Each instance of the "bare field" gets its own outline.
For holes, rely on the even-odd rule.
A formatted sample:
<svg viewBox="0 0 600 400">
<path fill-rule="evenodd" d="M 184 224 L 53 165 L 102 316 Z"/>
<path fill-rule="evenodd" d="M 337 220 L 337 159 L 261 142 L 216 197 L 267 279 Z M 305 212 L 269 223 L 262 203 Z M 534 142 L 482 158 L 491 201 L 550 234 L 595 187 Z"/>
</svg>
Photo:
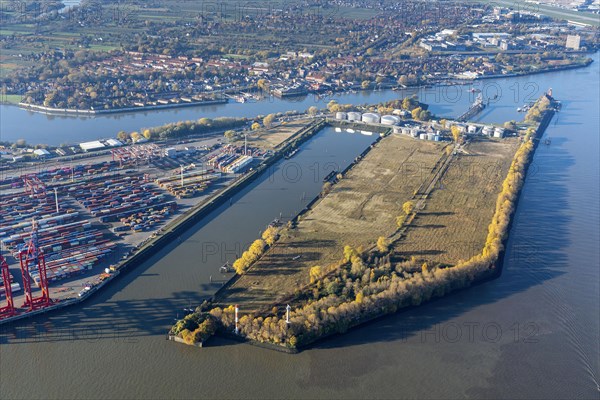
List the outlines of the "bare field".
<svg viewBox="0 0 600 400">
<path fill-rule="evenodd" d="M 405 258 L 415 257 L 421 259 L 448 264 L 455 264 L 460 260 L 466 260 L 480 252 L 486 240 L 488 226 L 493 216 L 497 197 L 518 146 L 517 139 L 505 139 L 501 141 L 488 140 L 473 142 L 466 146 L 466 153 L 460 153 L 454 157 L 448 169 L 425 203 L 424 209 L 419 211 L 402 238 L 393 245 L 395 255 Z"/>
<path fill-rule="evenodd" d="M 247 142 L 249 146 L 258 147 L 265 150 L 272 150 L 289 138 L 312 122 L 312 119 L 301 119 L 283 124 L 269 129 L 262 129 L 254 133 L 249 134 L 247 137 Z M 235 142 L 238 145 L 243 145 L 244 141 L 243 137 Z"/>
<path fill-rule="evenodd" d="M 334 186 L 330 193 L 301 218 L 296 228 L 284 231 L 281 238 L 260 260 L 217 299 L 217 303 L 228 304 L 244 304 L 244 310 L 255 310 L 273 303 L 278 299 L 293 294 L 294 290 L 309 283 L 309 269 L 316 265 L 326 266 L 342 259 L 344 245 L 372 247 L 379 236 L 388 236 L 396 231 L 396 217 L 402 213 L 402 204 L 413 197 L 414 192 L 426 178 L 443 153 L 444 144 L 420 141 L 391 135 L 381 140 L 372 151 L 339 182 Z"/>
</svg>

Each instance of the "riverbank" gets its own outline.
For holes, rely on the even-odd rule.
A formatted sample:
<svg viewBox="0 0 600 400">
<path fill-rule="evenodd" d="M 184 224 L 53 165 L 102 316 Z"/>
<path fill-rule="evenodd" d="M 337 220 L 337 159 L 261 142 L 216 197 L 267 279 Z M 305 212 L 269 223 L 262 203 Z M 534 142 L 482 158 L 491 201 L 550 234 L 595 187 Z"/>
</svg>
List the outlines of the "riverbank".
<svg viewBox="0 0 600 400">
<path fill-rule="evenodd" d="M 225 98 L 212 100 L 183 102 L 166 104 L 135 107 L 130 107 L 115 109 L 103 109 L 99 110 L 55 108 L 36 105 L 21 102 L 17 103 L 20 108 L 35 112 L 52 115 L 63 115 L 86 116 L 91 116 L 107 114 L 128 113 L 142 111 L 148 111 L 175 108 L 210 105 L 225 104 L 229 101 Z"/>
</svg>

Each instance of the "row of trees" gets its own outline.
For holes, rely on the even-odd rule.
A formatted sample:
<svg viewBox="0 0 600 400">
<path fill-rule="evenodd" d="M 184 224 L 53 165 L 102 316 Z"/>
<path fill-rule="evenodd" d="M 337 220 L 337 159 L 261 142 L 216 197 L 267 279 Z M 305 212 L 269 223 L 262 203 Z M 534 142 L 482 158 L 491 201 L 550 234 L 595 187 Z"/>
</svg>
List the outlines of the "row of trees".
<svg viewBox="0 0 600 400">
<path fill-rule="evenodd" d="M 189 135 L 197 135 L 222 130 L 228 130 L 245 125 L 247 121 L 245 118 L 239 118 L 221 117 L 216 119 L 205 118 L 201 118 L 197 120 L 183 121 L 171 123 L 156 127 L 143 129 L 141 133 L 137 132 L 127 133 L 123 131 L 119 132 L 117 137 L 122 140 L 126 140 L 130 138 L 135 141 L 143 136 L 147 139 L 153 139 L 158 138 L 163 139 L 167 139 L 183 137 Z"/>
<path fill-rule="evenodd" d="M 247 250 L 242 253 L 241 257 L 234 261 L 233 267 L 237 274 L 242 274 L 256 261 L 262 256 L 267 248 L 268 247 L 272 246 L 279 237 L 280 229 L 270 225 L 262 234 L 261 238 L 254 241 Z"/>
</svg>

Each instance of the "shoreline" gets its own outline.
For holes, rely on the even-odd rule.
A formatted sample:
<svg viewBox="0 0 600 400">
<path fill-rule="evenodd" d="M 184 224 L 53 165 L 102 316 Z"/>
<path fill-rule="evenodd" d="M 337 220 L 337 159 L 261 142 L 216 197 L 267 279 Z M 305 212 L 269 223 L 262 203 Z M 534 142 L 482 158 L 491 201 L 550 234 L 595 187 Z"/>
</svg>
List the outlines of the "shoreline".
<svg viewBox="0 0 600 400">
<path fill-rule="evenodd" d="M 249 184 L 262 175 L 264 171 L 284 157 L 290 149 L 296 147 L 322 130 L 326 123 L 325 119 L 319 119 L 301 129 L 282 143 L 272 156 L 266 159 L 258 166 L 213 196 L 200 203 L 193 206 L 185 213 L 172 220 L 160 229 L 160 233 L 152 239 L 140 245 L 134 253 L 126 259 L 119 262 L 111 276 L 99 284 L 93 287 L 78 298 L 62 301 L 48 307 L 20 314 L 0 320 L 0 326 L 24 319 L 54 311 L 83 302 L 110 282 L 114 280 L 123 272 L 128 272 L 147 260 L 178 237 L 184 232 L 226 202 L 229 198 L 245 188 Z"/>
<path fill-rule="evenodd" d="M 227 98 L 194 102 L 183 102 L 170 104 L 156 105 L 137 107 L 128 107 L 116 109 L 98 110 L 57 108 L 25 103 L 0 102 L 1 105 L 14 106 L 29 111 L 47 115 L 80 117 L 85 116 L 93 117 L 104 115 L 124 113 L 132 113 L 168 109 L 220 104 L 226 104 L 230 101 Z M 595 61 L 591 59 L 582 64 L 573 64 L 519 73 L 500 74 L 479 76 L 472 78 L 466 78 L 450 77 L 431 83 L 426 83 L 415 85 L 405 86 L 401 86 L 388 83 L 384 84 L 379 84 L 374 87 L 363 88 L 357 85 L 349 89 L 339 90 L 330 90 L 334 94 L 352 93 L 350 91 L 365 92 L 376 90 L 391 90 L 395 91 L 410 90 L 416 90 L 433 86 L 452 86 L 469 85 L 476 81 L 483 80 L 521 77 L 546 73 L 550 73 L 588 67 Z M 328 90 L 322 90 L 298 94 L 288 95 L 280 97 L 272 95 L 279 99 L 288 99 L 312 95 L 317 96 L 323 94 L 327 94 Z M 582 54 L 593 54 L 596 52 L 585 52 Z"/>
<path fill-rule="evenodd" d="M 136 112 L 157 110 L 164 109 L 188 107 L 219 104 L 224 104 L 228 103 L 228 99 L 217 99 L 213 100 L 209 100 L 196 102 L 186 102 L 136 107 L 128 107 L 116 109 L 89 110 L 87 109 L 76 109 L 56 108 L 19 102 L 18 104 L 10 103 L 5 103 L 8 105 L 14 105 L 22 109 L 34 112 L 50 115 L 94 116 L 98 115 Z"/>
</svg>

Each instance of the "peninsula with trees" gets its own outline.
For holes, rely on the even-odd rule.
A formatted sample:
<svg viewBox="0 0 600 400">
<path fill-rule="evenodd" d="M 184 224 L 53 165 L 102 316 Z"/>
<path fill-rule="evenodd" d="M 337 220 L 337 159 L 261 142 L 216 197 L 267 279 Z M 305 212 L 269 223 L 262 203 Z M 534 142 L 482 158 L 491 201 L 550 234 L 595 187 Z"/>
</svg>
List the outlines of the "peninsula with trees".
<svg viewBox="0 0 600 400">
<path fill-rule="evenodd" d="M 515 128 L 503 138 L 491 138 L 481 134 L 460 132 L 460 126 L 451 121 L 443 121 L 448 135 L 454 136 L 454 142 L 421 141 L 387 131 L 357 162 L 324 185 L 321 195 L 286 226 L 271 226 L 261 234 L 233 265 L 237 274 L 211 300 L 205 302 L 174 325 L 169 333 L 171 338 L 190 344 L 204 342 L 214 333 L 292 352 L 304 348 L 325 337 L 346 332 L 350 328 L 404 308 L 414 306 L 498 276 L 502 267 L 504 248 L 520 192 L 537 143 L 559 104 L 549 93 L 536 100 L 523 122 L 508 124 Z"/>
</svg>

